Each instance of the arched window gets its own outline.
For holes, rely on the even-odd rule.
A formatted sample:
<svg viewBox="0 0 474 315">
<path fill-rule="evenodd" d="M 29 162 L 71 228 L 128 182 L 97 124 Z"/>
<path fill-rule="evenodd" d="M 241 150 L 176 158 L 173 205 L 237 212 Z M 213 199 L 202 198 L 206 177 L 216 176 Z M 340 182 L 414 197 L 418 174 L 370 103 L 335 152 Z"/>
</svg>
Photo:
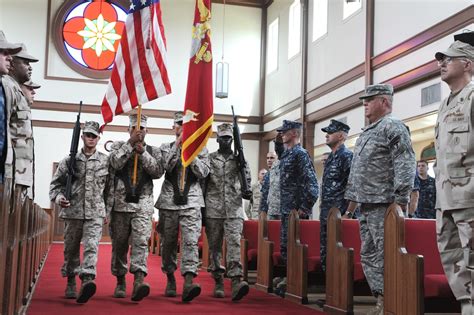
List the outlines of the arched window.
<svg viewBox="0 0 474 315">
<path fill-rule="evenodd" d="M 124 26 L 127 13 L 124 9 L 126 2 L 121 1 L 92 0 L 94 1 L 65 1 L 56 14 L 52 29 L 54 42 L 57 50 L 64 62 L 75 71 L 88 77 L 99 79 L 109 78 L 110 74 L 121 37 Z"/>
</svg>

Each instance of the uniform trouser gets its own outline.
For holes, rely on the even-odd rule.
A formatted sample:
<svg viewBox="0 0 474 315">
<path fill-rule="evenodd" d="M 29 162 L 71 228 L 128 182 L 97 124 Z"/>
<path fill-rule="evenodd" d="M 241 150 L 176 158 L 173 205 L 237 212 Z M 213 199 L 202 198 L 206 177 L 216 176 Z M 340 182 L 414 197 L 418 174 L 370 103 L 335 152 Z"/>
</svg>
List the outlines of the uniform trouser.
<svg viewBox="0 0 474 315">
<path fill-rule="evenodd" d="M 239 218 L 216 219 L 206 218 L 206 233 L 209 245 L 210 265 L 208 270 L 215 276 L 225 273 L 225 269 L 220 264 L 222 256 L 222 249 L 224 236 L 226 241 L 226 251 L 227 277 L 242 277 L 242 267 L 240 259 L 240 243 L 243 227 L 243 219 Z"/>
<path fill-rule="evenodd" d="M 267 217 L 267 220 L 281 220 L 281 216 L 279 215 L 273 215 L 269 214 Z"/>
<path fill-rule="evenodd" d="M 162 271 L 167 274 L 176 272 L 177 267 L 178 230 L 181 229 L 181 274 L 191 273 L 197 276 L 198 272 L 199 257 L 198 242 L 202 227 L 201 210 L 200 207 L 194 208 L 179 210 L 159 210 L 159 231 L 161 240 Z"/>
<path fill-rule="evenodd" d="M 97 218 L 95 219 L 86 220 L 76 219 L 65 219 L 64 240 L 64 262 L 61 271 L 63 277 L 67 277 L 74 276 L 78 274 L 81 278 L 85 275 L 93 275 L 95 278 L 98 252 L 98 247 L 102 234 L 103 218 Z M 84 247 L 83 254 L 83 260 L 81 265 L 80 261 L 80 249 L 81 239 Z"/>
<path fill-rule="evenodd" d="M 360 223 L 361 249 L 360 253 L 361 257 L 361 262 L 364 272 L 366 278 L 374 296 L 383 295 L 384 285 L 384 216 L 389 204 L 361 204 L 361 215 L 359 219 Z"/>
<path fill-rule="evenodd" d="M 327 213 L 322 212 L 320 215 L 320 249 L 321 267 L 324 273 L 326 270 L 326 266 L 327 246 L 327 217 L 328 213 L 326 212 Z"/>
<path fill-rule="evenodd" d="M 440 255 L 444 270 L 454 295 L 458 300 L 467 299 L 472 299 L 473 292 L 472 289 L 472 283 L 474 275 L 474 236 L 473 232 L 474 226 L 474 208 L 469 208 L 465 209 L 449 210 L 442 211 L 438 210 L 436 216 L 437 238 Z"/>
<path fill-rule="evenodd" d="M 287 261 L 287 242 L 288 224 L 289 214 L 282 214 L 281 217 L 280 239 L 280 251 L 281 257 L 284 263 L 285 265 Z"/>
<path fill-rule="evenodd" d="M 121 276 L 126 275 L 128 266 L 127 257 L 129 249 L 129 245 L 131 246 L 130 261 L 130 272 L 133 273 L 140 271 L 147 274 L 148 240 L 151 234 L 151 215 L 128 212 L 120 212 L 112 211 L 110 226 L 112 242 L 112 252 L 111 271 L 114 276 Z"/>
</svg>

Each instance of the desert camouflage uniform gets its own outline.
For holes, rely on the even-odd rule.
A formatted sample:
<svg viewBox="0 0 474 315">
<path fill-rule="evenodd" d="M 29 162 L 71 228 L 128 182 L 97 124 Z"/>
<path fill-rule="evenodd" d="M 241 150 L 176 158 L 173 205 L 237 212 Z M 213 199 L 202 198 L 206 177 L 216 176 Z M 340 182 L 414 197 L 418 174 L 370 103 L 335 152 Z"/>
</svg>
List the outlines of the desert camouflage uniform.
<svg viewBox="0 0 474 315">
<path fill-rule="evenodd" d="M 399 120 L 388 114 L 366 127 L 356 142 L 345 198 L 361 204 L 360 228 L 361 240 L 361 262 L 368 282 L 373 294 L 377 296 L 383 294 L 384 284 L 384 218 L 385 212 L 389 205 L 395 202 L 402 205 L 407 205 L 413 185 L 416 167 L 415 157 L 411 142 L 408 128 Z"/>
<path fill-rule="evenodd" d="M 261 190 L 260 211 L 267 212 L 268 216 L 267 217 L 268 220 L 278 220 L 281 218 L 280 199 L 280 160 L 275 160 L 270 170 L 265 174 L 264 179 Z"/>
<path fill-rule="evenodd" d="M 3 76 L 2 80 L 5 88 L 5 92 L 7 100 L 7 108 L 9 120 L 9 127 L 11 139 L 11 144 L 14 154 L 14 161 L 7 161 L 5 166 L 7 170 L 5 176 L 14 176 L 15 184 L 21 185 L 25 188 L 25 193 L 31 198 L 33 198 L 34 168 L 34 146 L 33 131 L 31 119 L 31 109 L 26 98 L 23 93 L 19 84 L 11 76 Z M 14 174 L 13 171 L 13 164 L 10 163 L 14 163 Z"/>
<path fill-rule="evenodd" d="M 287 256 L 287 243 L 288 221 L 290 213 L 293 209 L 303 211 L 307 216 L 311 215 L 313 205 L 316 203 L 319 193 L 319 186 L 317 181 L 316 174 L 311 158 L 306 150 L 299 144 L 298 144 L 292 148 L 285 150 L 281 156 L 280 163 L 280 176 L 281 210 L 280 252 L 283 260 L 286 264 Z"/>
<path fill-rule="evenodd" d="M 96 267 L 99 241 L 102 235 L 103 220 L 106 215 L 106 193 L 109 182 L 109 169 L 108 156 L 98 151 L 87 158 L 82 151 L 76 154 L 76 172 L 71 191 L 70 208 L 61 208 L 59 217 L 65 220 L 64 239 L 64 264 L 61 271 L 64 278 L 78 274 L 81 278 L 85 275 L 96 275 Z M 65 197 L 67 174 L 68 170 L 67 163 L 69 158 L 65 158 L 60 162 L 51 182 L 49 195 L 50 200 L 59 204 L 60 197 Z M 82 264 L 80 264 L 80 247 L 81 239 L 84 247 Z"/>
<path fill-rule="evenodd" d="M 252 185 L 252 198 L 251 198 L 247 208 L 246 209 L 246 214 L 248 219 L 251 220 L 258 220 L 259 210 L 261 199 L 261 192 L 262 184 L 258 181 Z"/>
<path fill-rule="evenodd" d="M 436 153 L 437 159 L 435 167 L 437 195 L 436 212 L 438 245 L 444 269 L 454 295 L 459 300 L 472 299 L 472 280 L 471 276 L 474 272 L 474 237 L 473 233 L 474 223 L 474 182 L 473 178 L 474 168 L 474 106 L 474 83 L 469 83 L 456 95 L 443 101 L 440 107 L 435 131 L 436 137 Z"/>
<path fill-rule="evenodd" d="M 182 194 L 188 200 L 182 204 L 176 204 L 174 200 L 175 194 L 175 185 L 178 190 L 182 175 L 181 150 L 174 142 L 161 145 L 159 149 L 160 151 L 160 162 L 163 166 L 166 172 L 166 177 L 162 187 L 160 195 L 155 205 L 159 210 L 159 231 L 161 238 L 162 271 L 167 274 L 174 273 L 177 269 L 178 227 L 181 231 L 181 265 L 180 270 L 182 275 L 189 273 L 197 275 L 199 262 L 198 241 L 201 231 L 202 224 L 201 209 L 204 205 L 203 193 L 201 188 L 200 181 L 208 175 L 209 169 L 208 150 L 204 147 L 200 153 L 186 169 L 187 174 L 185 188 L 189 185 L 189 192 Z"/>
<path fill-rule="evenodd" d="M 113 143 L 111 152 L 109 158 L 111 168 L 114 174 L 114 181 L 108 202 L 113 206 L 110 222 L 110 226 L 112 242 L 112 257 L 111 268 L 113 276 L 124 276 L 127 272 L 127 255 L 130 243 L 131 247 L 130 260 L 130 272 L 133 273 L 140 271 L 147 274 L 148 240 L 151 234 L 151 230 L 153 210 L 153 179 L 159 178 L 163 174 L 163 170 L 162 166 L 159 162 L 160 156 L 158 148 L 151 146 L 145 145 L 143 154 L 139 155 L 137 175 L 137 186 L 143 181 L 142 189 L 138 191 L 139 197 L 138 203 L 126 202 L 126 189 L 123 177 L 119 176 L 120 171 L 127 172 L 130 178 L 132 177 L 134 156 L 133 149 L 129 142 L 118 141 Z"/>
<path fill-rule="evenodd" d="M 218 151 L 209 154 L 210 166 L 210 173 L 207 181 L 206 200 L 206 233 L 209 243 L 210 265 L 208 269 L 215 275 L 224 273 L 225 269 L 220 263 L 222 256 L 222 248 L 223 240 L 225 237 L 227 253 L 226 252 L 227 274 L 228 277 L 242 277 L 242 266 L 240 260 L 240 241 L 242 233 L 244 216 L 242 204 L 242 197 L 240 177 L 240 172 L 237 163 L 237 158 L 231 153 L 227 158 Z M 250 179 L 250 170 L 247 163 L 245 171 Z"/>
</svg>

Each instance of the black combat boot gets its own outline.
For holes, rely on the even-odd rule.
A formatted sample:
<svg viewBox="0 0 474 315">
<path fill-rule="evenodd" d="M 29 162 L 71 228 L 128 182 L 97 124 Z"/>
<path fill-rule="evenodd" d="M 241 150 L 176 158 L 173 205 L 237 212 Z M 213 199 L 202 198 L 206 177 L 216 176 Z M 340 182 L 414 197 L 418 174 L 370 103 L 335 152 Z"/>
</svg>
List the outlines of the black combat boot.
<svg viewBox="0 0 474 315">
<path fill-rule="evenodd" d="M 213 277 L 215 281 L 214 296 L 214 297 L 219 298 L 223 298 L 225 297 L 224 288 L 224 282 L 223 275 L 221 274 L 213 274 Z"/>
<path fill-rule="evenodd" d="M 117 276 L 117 283 L 116 287 L 114 291 L 114 295 L 112 295 L 116 298 L 125 298 L 126 296 L 126 283 L 125 276 L 123 275 L 121 276 Z"/>
<path fill-rule="evenodd" d="M 145 273 L 141 271 L 137 271 L 134 275 L 134 282 L 133 291 L 131 299 L 133 301 L 140 301 L 144 298 L 149 295 L 150 289 L 150 287 L 148 283 L 144 282 L 145 274 Z"/>
<path fill-rule="evenodd" d="M 167 283 L 165 291 L 165 296 L 168 297 L 176 297 L 176 280 L 174 274 L 175 273 L 168 273 L 167 276 Z"/>
<path fill-rule="evenodd" d="M 232 280 L 232 301 L 237 301 L 241 300 L 244 296 L 248 294 L 249 290 L 249 287 L 247 282 L 243 281 L 242 282 L 240 277 L 233 277 Z"/>
<path fill-rule="evenodd" d="M 68 299 L 75 299 L 77 298 L 76 287 L 76 281 L 75 276 L 68 276 L 67 279 L 67 286 L 65 292 L 65 297 Z"/>
<path fill-rule="evenodd" d="M 95 294 L 96 290 L 96 286 L 93 275 L 83 275 L 82 278 L 82 283 L 78 298 L 77 298 L 76 302 L 81 304 L 85 303 Z"/>
<path fill-rule="evenodd" d="M 189 272 L 185 274 L 185 280 L 183 288 L 182 301 L 184 302 L 188 302 L 192 301 L 195 297 L 199 296 L 201 292 L 201 288 L 199 284 L 194 284 L 193 281 L 194 275 Z"/>
</svg>

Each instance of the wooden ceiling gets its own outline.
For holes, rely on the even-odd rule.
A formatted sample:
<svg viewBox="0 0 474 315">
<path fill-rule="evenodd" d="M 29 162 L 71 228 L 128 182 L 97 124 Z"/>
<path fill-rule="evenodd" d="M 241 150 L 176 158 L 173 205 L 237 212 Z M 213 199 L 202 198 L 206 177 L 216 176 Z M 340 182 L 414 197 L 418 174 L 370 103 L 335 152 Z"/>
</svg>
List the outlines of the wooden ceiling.
<svg viewBox="0 0 474 315">
<path fill-rule="evenodd" d="M 246 6 L 251 7 L 263 8 L 268 6 L 274 1 L 272 0 L 225 0 L 225 4 L 228 5 Z M 224 0 L 212 0 L 213 3 L 224 3 Z"/>
</svg>

